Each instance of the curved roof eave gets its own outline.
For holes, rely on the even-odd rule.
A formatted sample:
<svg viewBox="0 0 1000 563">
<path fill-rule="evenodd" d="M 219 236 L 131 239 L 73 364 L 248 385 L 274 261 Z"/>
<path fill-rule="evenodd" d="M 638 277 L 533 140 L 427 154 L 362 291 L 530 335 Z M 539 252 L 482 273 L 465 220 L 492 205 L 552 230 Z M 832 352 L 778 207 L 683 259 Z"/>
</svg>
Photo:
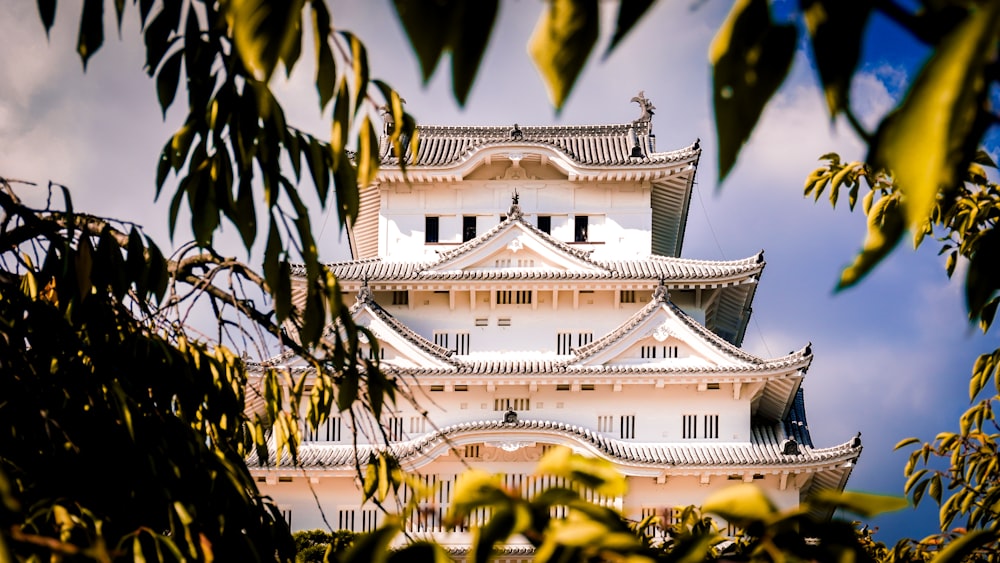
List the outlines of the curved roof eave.
<svg viewBox="0 0 1000 563">
<path fill-rule="evenodd" d="M 701 150 L 694 145 L 673 151 L 654 154 L 664 159 L 626 164 L 611 164 L 598 166 L 582 164 L 564 151 L 545 143 L 520 141 L 496 145 L 474 147 L 462 158 L 453 164 L 439 165 L 428 165 L 410 164 L 405 167 L 405 175 L 402 168 L 395 164 L 382 164 L 376 176 L 375 182 L 398 181 L 459 181 L 476 169 L 485 158 L 495 155 L 532 151 L 536 154 L 541 153 L 570 180 L 593 180 L 600 179 L 613 172 L 617 178 L 623 170 L 627 172 L 623 179 L 651 180 L 669 176 L 668 172 L 684 165 L 691 165 L 691 171 L 699 160 Z M 672 154 L 678 157 L 673 160 L 668 160 Z"/>
</svg>

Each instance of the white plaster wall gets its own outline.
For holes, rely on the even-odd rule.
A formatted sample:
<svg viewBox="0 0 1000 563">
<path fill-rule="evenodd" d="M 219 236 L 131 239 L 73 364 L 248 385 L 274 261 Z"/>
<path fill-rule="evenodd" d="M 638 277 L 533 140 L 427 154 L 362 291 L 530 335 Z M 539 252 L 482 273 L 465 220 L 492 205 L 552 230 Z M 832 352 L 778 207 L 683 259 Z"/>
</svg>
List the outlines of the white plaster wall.
<svg viewBox="0 0 1000 563">
<path fill-rule="evenodd" d="M 449 249 L 461 242 L 461 216 L 474 215 L 479 217 L 477 232 L 482 233 L 496 225 L 510 207 L 512 194 L 517 189 L 521 210 L 533 224 L 537 215 L 552 215 L 552 235 L 559 240 L 572 243 L 574 236 L 574 216 L 581 214 L 590 216 L 589 240 L 595 243 L 581 246 L 594 251 L 595 256 L 649 255 L 651 222 L 648 183 L 579 183 L 556 179 L 516 181 L 479 179 L 455 183 L 432 183 L 409 186 L 393 183 L 386 185 L 382 193 L 379 249 L 383 256 L 411 258 Z M 424 219 L 428 215 L 440 216 L 439 244 L 425 245 Z"/>
</svg>

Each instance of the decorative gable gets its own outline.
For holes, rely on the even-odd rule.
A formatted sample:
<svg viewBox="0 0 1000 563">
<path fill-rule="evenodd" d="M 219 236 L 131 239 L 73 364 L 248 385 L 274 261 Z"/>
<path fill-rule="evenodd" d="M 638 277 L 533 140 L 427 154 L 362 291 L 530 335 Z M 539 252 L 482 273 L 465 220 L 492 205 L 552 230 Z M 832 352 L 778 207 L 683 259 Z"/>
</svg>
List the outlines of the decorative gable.
<svg viewBox="0 0 1000 563">
<path fill-rule="evenodd" d="M 450 358 L 452 351 L 439 346 L 407 328 L 373 301 L 368 299 L 359 303 L 354 312 L 354 319 L 357 325 L 369 329 L 378 339 L 380 361 L 385 365 L 400 368 L 410 368 L 427 367 L 440 369 L 450 367 L 453 363 Z M 370 343 L 362 342 L 362 346 L 372 350 Z"/>
<path fill-rule="evenodd" d="M 665 369 L 688 368 L 701 368 L 712 369 L 724 368 L 743 369 L 764 362 L 760 359 L 737 348 L 702 327 L 668 299 L 666 290 L 661 287 L 657 290 L 651 303 L 612 332 L 593 342 L 576 350 L 577 359 L 574 364 L 580 366 L 647 366 L 652 368 L 661 367 Z"/>
</svg>

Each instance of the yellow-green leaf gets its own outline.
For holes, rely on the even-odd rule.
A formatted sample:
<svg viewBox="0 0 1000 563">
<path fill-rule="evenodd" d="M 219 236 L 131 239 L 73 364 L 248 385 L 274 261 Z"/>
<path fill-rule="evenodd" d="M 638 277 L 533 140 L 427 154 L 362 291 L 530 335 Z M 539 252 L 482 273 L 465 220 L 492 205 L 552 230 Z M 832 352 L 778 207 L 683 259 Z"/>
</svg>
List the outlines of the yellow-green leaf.
<svg viewBox="0 0 1000 563">
<path fill-rule="evenodd" d="M 597 458 L 587 457 L 573 452 L 567 447 L 557 447 L 552 449 L 543 456 L 536 469 L 536 474 L 550 475 L 566 477 L 592 489 L 601 495 L 616 496 L 624 495 L 627 489 L 626 479 L 609 461 Z"/>
<path fill-rule="evenodd" d="M 546 86 L 551 102 L 557 111 L 561 110 L 598 37 L 598 0 L 552 0 L 545 4 L 542 15 L 529 42 L 528 50 Z"/>
<path fill-rule="evenodd" d="M 263 0 L 232 0 L 225 3 L 226 18 L 232 34 L 234 47 L 248 70 L 259 80 L 267 82 L 272 75 L 279 59 L 287 59 L 299 47 L 293 44 L 300 39 L 301 15 L 304 0 L 289 0 L 285 2 L 270 2 Z"/>
<path fill-rule="evenodd" d="M 919 226 L 930 217 L 940 190 L 952 188 L 965 172 L 961 168 L 976 155 L 967 148 L 977 145 L 966 137 L 973 132 L 973 126 L 987 82 L 982 79 L 984 66 L 994 50 L 990 43 L 995 41 L 1000 3 L 989 2 L 972 11 L 945 37 L 937 51 L 921 71 L 903 101 L 893 113 L 883 121 L 870 147 L 868 162 L 893 174 L 896 184 L 904 195 L 906 224 L 920 234 Z"/>
<path fill-rule="evenodd" d="M 812 504 L 847 510 L 866 518 L 870 518 L 876 515 L 906 508 L 908 504 L 905 498 L 893 496 L 872 494 L 849 491 L 839 492 L 828 490 L 818 491 L 811 501 Z"/>
<path fill-rule="evenodd" d="M 886 196 L 880 199 L 874 204 L 867 217 L 868 230 L 862 249 L 851 264 L 843 270 L 837 286 L 838 290 L 850 287 L 859 281 L 893 249 L 900 239 L 904 229 L 904 218 L 898 204 L 898 198 Z"/>
<path fill-rule="evenodd" d="M 751 484 L 739 484 L 722 489 L 710 495 L 704 502 L 702 506 L 703 511 L 713 513 L 741 527 L 745 527 L 753 522 L 765 521 L 776 512 L 775 506 L 759 487 Z"/>
<path fill-rule="evenodd" d="M 750 136 L 766 104 L 784 80 L 794 56 L 796 44 L 796 31 L 792 25 L 774 25 L 771 19 L 767 0 L 740 0 L 731 10 L 728 17 L 713 40 L 710 50 L 710 61 L 713 67 L 713 93 L 716 125 L 719 144 L 719 181 L 724 180 L 733 167 L 742 146 Z"/>
</svg>

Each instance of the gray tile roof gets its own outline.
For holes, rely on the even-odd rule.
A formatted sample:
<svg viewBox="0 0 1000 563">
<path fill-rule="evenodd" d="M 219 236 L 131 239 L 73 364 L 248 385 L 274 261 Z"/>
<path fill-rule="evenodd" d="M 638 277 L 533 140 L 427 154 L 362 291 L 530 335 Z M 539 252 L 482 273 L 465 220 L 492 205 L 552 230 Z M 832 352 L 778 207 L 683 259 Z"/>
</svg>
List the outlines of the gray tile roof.
<svg viewBox="0 0 1000 563">
<path fill-rule="evenodd" d="M 751 276 L 759 277 L 765 265 L 762 252 L 744 259 L 727 261 L 699 260 L 659 256 L 608 261 L 590 259 L 590 253 L 556 240 L 526 220 L 515 205 L 507 219 L 481 235 L 429 261 L 402 261 L 377 258 L 327 264 L 341 282 L 352 281 L 382 282 L 558 280 L 662 280 L 673 286 L 688 284 L 692 286 L 717 287 L 747 281 Z M 447 264 L 484 246 L 502 234 L 516 226 L 526 230 L 553 248 L 586 267 L 568 270 L 519 268 L 515 269 L 458 270 L 446 268 Z M 305 276 L 304 266 L 296 265 L 291 269 L 294 276 Z"/>
<path fill-rule="evenodd" d="M 588 166 L 641 168 L 654 167 L 686 161 L 696 161 L 701 151 L 698 141 L 685 148 L 667 152 L 650 152 L 650 123 L 562 126 L 517 126 L 518 136 L 514 124 L 502 126 L 441 126 L 423 125 L 417 127 L 418 147 L 415 156 L 408 143 L 405 154 L 408 167 L 447 167 L 466 161 L 478 150 L 493 146 L 506 146 L 528 148 L 533 146 L 554 149 L 562 153 L 578 165 Z M 383 165 L 398 165 L 398 161 L 386 139 L 382 138 L 381 152 Z M 633 135 L 641 149 L 642 157 L 632 157 Z"/>
<path fill-rule="evenodd" d="M 782 443 L 787 437 L 780 424 L 753 426 L 750 442 L 643 443 L 618 440 L 584 427 L 555 421 L 522 419 L 515 424 L 496 419 L 461 423 L 445 427 L 420 437 L 383 446 L 343 444 L 317 443 L 303 443 L 298 450 L 300 467 L 308 469 L 353 469 L 356 459 L 367 460 L 373 451 L 390 451 L 401 463 L 425 458 L 434 449 L 449 447 L 450 443 L 471 432 L 486 439 L 492 433 L 507 440 L 516 440 L 519 433 L 537 440 L 539 435 L 568 438 L 572 442 L 588 445 L 608 458 L 633 466 L 657 466 L 677 470 L 713 467 L 729 469 L 793 466 L 824 466 L 856 461 L 862 447 L 849 442 L 828 448 L 815 448 L 809 445 L 800 445 L 797 455 L 785 455 L 782 450 Z M 254 453 L 247 459 L 250 467 L 258 466 L 259 460 Z M 280 466 L 291 467 L 291 458 L 285 453 Z M 277 467 L 273 451 L 265 466 Z"/>
</svg>

